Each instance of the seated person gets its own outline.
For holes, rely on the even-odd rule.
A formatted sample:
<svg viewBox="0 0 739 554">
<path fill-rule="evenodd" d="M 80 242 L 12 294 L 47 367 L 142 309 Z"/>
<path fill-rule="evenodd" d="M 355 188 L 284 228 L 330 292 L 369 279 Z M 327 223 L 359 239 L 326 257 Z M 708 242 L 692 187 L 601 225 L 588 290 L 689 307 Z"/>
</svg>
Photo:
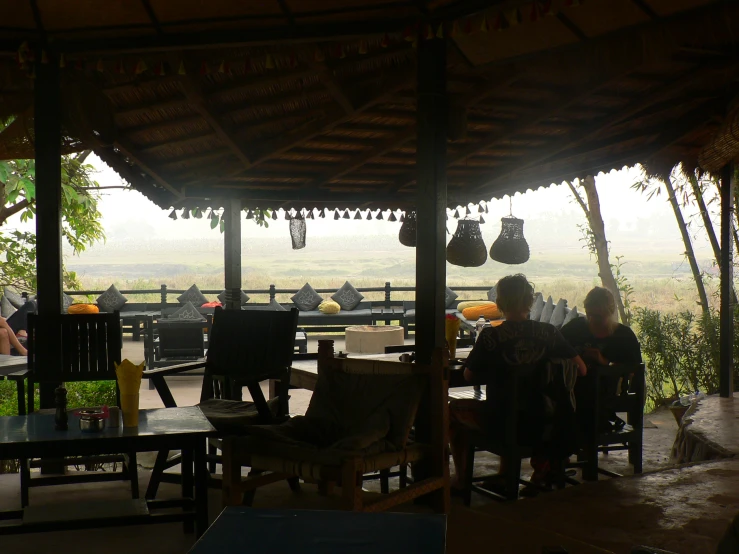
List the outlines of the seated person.
<svg viewBox="0 0 739 554">
<path fill-rule="evenodd" d="M 0 318 L 0 354 L 11 354 L 11 347 L 15 350 L 17 354 L 23 356 L 27 355 L 27 351 L 24 345 L 27 335 L 28 325 L 27 321 L 29 313 L 35 313 L 37 309 L 36 301 L 30 300 L 25 303 L 7 319 Z"/>
<path fill-rule="evenodd" d="M 577 317 L 561 328 L 562 335 L 576 350 L 588 365 L 608 365 L 612 363 L 637 364 L 642 362 L 640 345 L 633 331 L 616 320 L 616 305 L 614 297 L 608 289 L 601 287 L 595 287 L 587 295 L 584 301 L 586 318 Z M 586 386 L 580 379 L 576 388 L 577 403 L 582 409 L 577 411 L 582 414 L 587 412 L 586 408 L 589 401 L 585 392 Z M 618 393 L 619 379 L 604 382 L 601 394 L 605 397 L 614 396 Z M 607 415 L 609 420 L 619 427 L 624 426 L 622 421 L 612 412 Z"/>
<path fill-rule="evenodd" d="M 472 399 L 453 399 L 450 403 L 450 443 L 456 474 L 452 482 L 452 489 L 460 489 L 464 482 L 468 447 L 465 429 L 484 430 L 490 417 L 487 405 L 491 397 L 490 392 L 501 369 L 514 365 L 531 364 L 549 358 L 571 359 L 578 367 L 578 374 L 585 375 L 586 365 L 553 325 L 529 320 L 529 314 L 534 298 L 533 288 L 524 275 L 518 274 L 502 278 L 496 285 L 498 307 L 506 318 L 501 325 L 483 329 L 465 364 L 465 379 L 473 383 L 488 383 L 488 401 L 484 402 Z M 548 461 L 542 461 L 537 479 L 544 478 L 547 471 Z M 501 459 L 499 474 L 504 473 L 505 460 Z M 532 460 L 532 466 L 537 469 L 537 460 Z"/>
</svg>

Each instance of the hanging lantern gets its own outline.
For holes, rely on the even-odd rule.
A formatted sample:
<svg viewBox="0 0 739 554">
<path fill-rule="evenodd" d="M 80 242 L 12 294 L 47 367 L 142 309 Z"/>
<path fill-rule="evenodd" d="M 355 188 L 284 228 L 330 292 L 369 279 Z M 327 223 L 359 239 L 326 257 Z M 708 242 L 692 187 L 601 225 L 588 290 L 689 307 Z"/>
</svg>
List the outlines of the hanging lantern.
<svg viewBox="0 0 739 554">
<path fill-rule="evenodd" d="M 524 221 L 512 216 L 501 218 L 502 225 L 501 233 L 490 248 L 490 257 L 494 260 L 503 263 L 512 265 L 525 263 L 530 258 L 530 252 L 528 244 L 524 237 L 523 230 Z"/>
<path fill-rule="evenodd" d="M 366 219 L 368 220 L 372 220 L 372 214 L 371 210 L 368 210 Z"/>
<path fill-rule="evenodd" d="M 399 240 L 402 245 L 409 247 L 416 247 L 417 241 L 417 223 L 415 211 L 410 211 L 405 216 L 399 232 Z"/>
<path fill-rule="evenodd" d="M 292 249 L 296 250 L 304 248 L 306 245 L 306 222 L 302 214 L 299 214 L 290 220 L 290 232 L 292 243 Z"/>
<path fill-rule="evenodd" d="M 176 211 L 174 208 L 171 213 L 170 213 L 168 217 L 173 220 L 177 220 L 178 219 L 177 216 Z"/>
<path fill-rule="evenodd" d="M 465 267 L 478 267 L 483 265 L 487 259 L 487 248 L 483 241 L 479 221 L 466 219 L 458 221 L 456 232 L 447 246 L 446 254 L 448 262 L 454 265 Z"/>
</svg>

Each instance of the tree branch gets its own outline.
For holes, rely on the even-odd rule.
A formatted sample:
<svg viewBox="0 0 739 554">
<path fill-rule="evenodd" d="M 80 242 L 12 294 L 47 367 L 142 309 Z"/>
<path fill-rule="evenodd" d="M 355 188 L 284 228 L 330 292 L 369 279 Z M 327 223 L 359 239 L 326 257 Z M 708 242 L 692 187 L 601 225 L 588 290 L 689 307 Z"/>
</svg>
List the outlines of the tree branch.
<svg viewBox="0 0 739 554">
<path fill-rule="evenodd" d="M 582 198 L 579 193 L 571 182 L 572 181 L 565 181 L 570 189 L 583 210 L 584 210 L 586 217 L 589 218 L 589 211 L 587 206 Z"/>
<path fill-rule="evenodd" d="M 4 224 L 8 218 L 12 216 L 26 208 L 31 205 L 31 202 L 26 199 L 21 200 L 23 201 L 18 202 L 13 205 L 8 207 L 4 207 L 0 209 L 0 225 Z"/>
</svg>

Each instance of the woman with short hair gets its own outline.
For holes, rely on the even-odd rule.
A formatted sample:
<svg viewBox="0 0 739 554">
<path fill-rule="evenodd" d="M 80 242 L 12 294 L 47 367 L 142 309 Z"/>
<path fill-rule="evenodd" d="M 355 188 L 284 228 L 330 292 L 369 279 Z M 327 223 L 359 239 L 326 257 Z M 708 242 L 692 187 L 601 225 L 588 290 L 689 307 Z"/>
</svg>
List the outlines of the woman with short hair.
<svg viewBox="0 0 739 554">
<path fill-rule="evenodd" d="M 461 489 L 464 483 L 468 443 L 465 430 L 484 430 L 488 421 L 494 418 L 487 406 L 490 402 L 491 391 L 501 387 L 507 367 L 525 364 L 533 364 L 548 358 L 570 359 L 577 364 L 579 374 L 584 375 L 586 371 L 585 363 L 552 324 L 529 320 L 529 314 L 534 298 L 534 289 L 522 273 L 502 278 L 496 285 L 498 307 L 506 318 L 500 326 L 483 328 L 465 364 L 464 376 L 467 381 L 487 385 L 488 402 L 471 399 L 453 399 L 450 403 L 450 444 L 457 477 L 452 483 L 452 489 Z M 503 473 L 505 460 L 501 459 L 499 474 Z"/>
</svg>

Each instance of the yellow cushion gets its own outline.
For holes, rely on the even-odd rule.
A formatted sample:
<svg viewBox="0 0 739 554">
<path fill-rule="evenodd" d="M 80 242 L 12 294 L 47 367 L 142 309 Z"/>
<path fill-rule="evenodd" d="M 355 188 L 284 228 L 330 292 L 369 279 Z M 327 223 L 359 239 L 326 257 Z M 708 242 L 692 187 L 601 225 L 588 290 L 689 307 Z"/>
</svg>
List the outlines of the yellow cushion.
<svg viewBox="0 0 739 554">
<path fill-rule="evenodd" d="M 99 313 L 99 309 L 96 305 L 92 304 L 73 304 L 69 306 L 68 311 L 69 314 L 92 314 Z"/>
<path fill-rule="evenodd" d="M 503 316 L 502 312 L 497 307 L 496 303 L 491 303 L 487 305 L 466 308 L 462 312 L 464 318 L 470 321 L 474 321 L 480 318 L 481 316 L 489 320 L 494 320 L 502 318 Z"/>
<path fill-rule="evenodd" d="M 490 305 L 495 305 L 495 303 L 490 301 L 476 300 L 470 300 L 466 301 L 463 301 L 458 304 L 457 309 L 458 311 L 463 312 L 466 308 Z"/>
<path fill-rule="evenodd" d="M 339 313 L 341 309 L 340 305 L 336 302 L 332 300 L 325 300 L 320 304 L 318 308 L 321 313 L 328 314 L 335 314 Z"/>
</svg>

